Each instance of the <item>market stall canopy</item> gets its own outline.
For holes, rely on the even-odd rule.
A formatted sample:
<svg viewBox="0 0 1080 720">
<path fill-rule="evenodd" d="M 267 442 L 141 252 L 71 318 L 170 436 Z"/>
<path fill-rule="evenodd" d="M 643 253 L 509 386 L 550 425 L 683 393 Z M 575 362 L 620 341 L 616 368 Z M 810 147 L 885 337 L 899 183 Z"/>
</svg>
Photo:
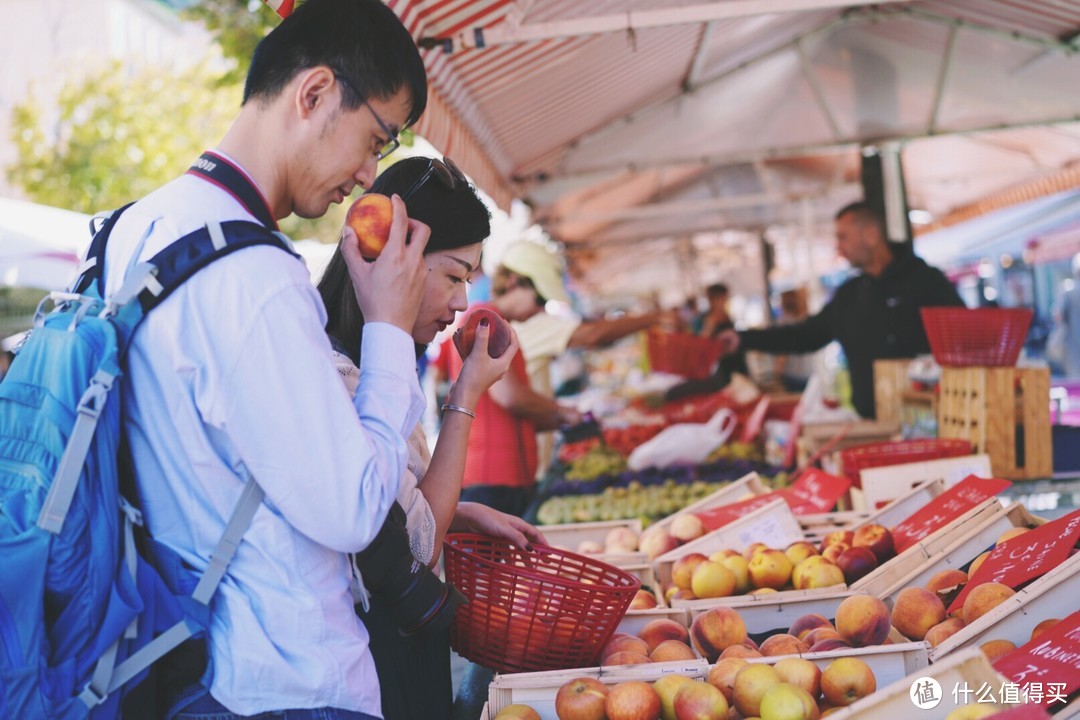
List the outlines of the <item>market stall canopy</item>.
<svg viewBox="0 0 1080 720">
<path fill-rule="evenodd" d="M 1080 5 L 1052 0 L 890 0 L 867 6 L 848 0 L 735 0 L 664 2 L 637 0 L 389 0 L 422 47 L 431 82 L 431 101 L 417 131 L 457 162 L 504 208 L 513 196 L 527 200 L 546 229 L 565 244 L 577 273 L 623 250 L 628 242 L 682 237 L 699 231 L 825 222 L 842 203 L 859 197 L 860 148 L 868 145 L 902 142 L 910 204 L 938 218 L 987 194 L 1080 161 L 1080 42 Z"/>
</svg>

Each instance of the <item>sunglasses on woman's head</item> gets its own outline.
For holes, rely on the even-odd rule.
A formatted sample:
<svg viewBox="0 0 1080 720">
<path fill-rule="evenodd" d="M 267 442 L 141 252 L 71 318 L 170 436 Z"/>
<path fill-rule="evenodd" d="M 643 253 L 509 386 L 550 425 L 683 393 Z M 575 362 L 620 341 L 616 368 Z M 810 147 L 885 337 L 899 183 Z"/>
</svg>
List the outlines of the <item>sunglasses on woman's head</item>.
<svg viewBox="0 0 1080 720">
<path fill-rule="evenodd" d="M 463 172 L 448 158 L 441 160 L 431 157 L 427 170 L 401 195 L 402 201 L 406 200 L 418 191 L 430 180 L 435 179 L 442 183 L 444 187 L 452 191 L 460 187 L 468 186 L 468 181 Z"/>
</svg>

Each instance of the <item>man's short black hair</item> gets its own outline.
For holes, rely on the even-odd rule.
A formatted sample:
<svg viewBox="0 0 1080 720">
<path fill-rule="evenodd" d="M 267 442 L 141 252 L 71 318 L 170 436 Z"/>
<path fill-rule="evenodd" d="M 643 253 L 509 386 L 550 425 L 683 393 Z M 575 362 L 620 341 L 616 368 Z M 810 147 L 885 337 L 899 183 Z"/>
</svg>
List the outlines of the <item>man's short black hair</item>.
<svg viewBox="0 0 1080 720">
<path fill-rule="evenodd" d="M 719 297 L 729 295 L 729 287 L 723 283 L 716 283 L 708 286 L 706 289 L 706 296 L 709 298 Z"/>
<path fill-rule="evenodd" d="M 884 215 L 878 208 L 866 201 L 858 201 L 850 204 L 842 208 L 836 213 L 835 218 L 837 220 L 844 216 L 851 215 L 857 220 L 862 223 L 875 225 L 878 229 L 882 239 L 887 239 Z"/>
<path fill-rule="evenodd" d="M 393 11 L 378 0 L 307 0 L 265 37 L 256 47 L 245 83 L 243 103 L 275 98 L 297 74 L 309 68 L 326 66 L 341 74 L 366 99 L 388 100 L 404 87 L 412 98 L 406 126 L 411 125 L 423 114 L 427 100 L 427 82 L 425 69 L 414 41 Z M 352 111 L 361 105 L 363 99 L 350 91 L 343 91 L 343 104 Z"/>
</svg>

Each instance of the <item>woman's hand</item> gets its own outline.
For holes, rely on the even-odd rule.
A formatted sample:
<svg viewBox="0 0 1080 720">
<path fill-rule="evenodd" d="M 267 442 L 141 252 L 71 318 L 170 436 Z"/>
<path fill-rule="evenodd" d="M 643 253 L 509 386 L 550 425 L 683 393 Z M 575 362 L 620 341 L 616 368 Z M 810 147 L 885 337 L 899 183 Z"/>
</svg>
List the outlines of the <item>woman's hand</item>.
<svg viewBox="0 0 1080 720">
<path fill-rule="evenodd" d="M 491 358 L 488 353 L 488 345 L 492 329 L 485 319 L 477 325 L 475 341 L 469 355 L 465 359 L 459 376 L 449 394 L 450 402 L 474 409 L 479 399 L 492 385 L 506 374 L 514 357 L 519 352 L 519 343 L 516 333 L 510 327 L 510 342 L 505 351 L 497 358 Z"/>
<path fill-rule="evenodd" d="M 547 544 L 545 537 L 537 528 L 518 517 L 504 513 L 479 503 L 460 502 L 451 529 L 459 532 L 470 532 L 488 535 L 504 539 L 521 548 L 531 549 L 531 543 Z"/>
</svg>

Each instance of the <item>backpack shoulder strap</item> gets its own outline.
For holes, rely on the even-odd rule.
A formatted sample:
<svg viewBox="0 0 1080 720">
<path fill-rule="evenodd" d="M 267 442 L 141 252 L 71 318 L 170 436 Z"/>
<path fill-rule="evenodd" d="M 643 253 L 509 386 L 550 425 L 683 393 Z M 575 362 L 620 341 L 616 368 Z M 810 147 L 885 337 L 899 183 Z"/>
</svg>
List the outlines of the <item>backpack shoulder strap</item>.
<svg viewBox="0 0 1080 720">
<path fill-rule="evenodd" d="M 95 282 L 99 282 L 99 295 L 103 293 L 103 288 L 100 284 L 104 265 L 106 242 L 120 216 L 135 203 L 128 203 L 104 217 L 104 221 L 100 228 L 95 228 L 95 222 L 102 219 L 101 215 L 90 219 L 90 229 L 92 240 L 87 252 L 86 258 L 80 267 L 80 273 L 72 286 L 72 291 L 79 294 L 84 294 L 92 287 Z"/>
<path fill-rule="evenodd" d="M 122 355 L 134 330 L 145 315 L 194 274 L 216 260 L 240 249 L 262 245 L 277 247 L 296 256 L 284 238 L 258 224 L 245 221 L 230 221 L 225 223 L 212 223 L 175 241 L 148 261 L 136 266 L 121 288 L 106 301 L 119 311 L 115 322 Z M 101 409 L 116 376 L 99 369 L 80 401 L 78 416 L 39 517 L 38 526 L 50 532 L 59 533 L 75 493 L 86 456 L 95 433 Z M 102 287 L 102 273 L 105 245 L 116 220 L 126 207 L 112 214 L 95 237 L 88 254 L 87 266 L 75 285 L 84 291 Z"/>
</svg>

